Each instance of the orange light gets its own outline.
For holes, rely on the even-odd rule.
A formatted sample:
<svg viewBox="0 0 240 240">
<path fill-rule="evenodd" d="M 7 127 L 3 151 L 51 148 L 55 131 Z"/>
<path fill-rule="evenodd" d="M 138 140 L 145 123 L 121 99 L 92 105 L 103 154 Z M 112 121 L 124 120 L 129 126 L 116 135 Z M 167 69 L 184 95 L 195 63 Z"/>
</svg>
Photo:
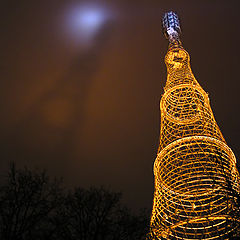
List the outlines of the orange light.
<svg viewBox="0 0 240 240">
<path fill-rule="evenodd" d="M 160 103 L 161 115 L 161 124 L 159 148 L 157 157 L 154 164 L 155 188 L 150 232 L 147 238 L 155 240 L 166 239 L 228 239 L 229 234 L 239 227 L 240 223 L 239 212 L 239 206 L 237 202 L 237 197 L 240 193 L 239 180 L 239 174 L 236 167 L 236 160 L 234 154 L 227 145 L 215 120 L 209 102 L 208 94 L 201 87 L 195 78 L 191 70 L 189 55 L 178 42 L 174 46 L 170 46 L 165 58 L 168 73 L 165 91 Z"/>
</svg>

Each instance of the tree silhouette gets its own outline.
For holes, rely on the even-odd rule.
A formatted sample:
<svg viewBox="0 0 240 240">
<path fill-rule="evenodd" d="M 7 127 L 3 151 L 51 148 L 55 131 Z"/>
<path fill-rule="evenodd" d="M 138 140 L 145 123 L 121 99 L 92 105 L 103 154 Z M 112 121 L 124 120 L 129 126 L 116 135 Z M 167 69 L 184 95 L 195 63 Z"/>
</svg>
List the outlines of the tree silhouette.
<svg viewBox="0 0 240 240">
<path fill-rule="evenodd" d="M 26 168 L 22 170 L 17 170 L 15 164 L 11 164 L 9 172 L 7 176 L 6 183 L 0 187 L 0 240 L 86 240 L 129 240 L 144 239 L 148 229 L 149 218 L 145 210 L 138 214 L 134 214 L 121 203 L 121 193 L 108 190 L 102 187 L 98 188 L 94 187 L 87 189 L 77 188 L 73 191 L 66 194 L 66 190 L 62 188 L 61 181 L 57 180 L 52 180 L 47 176 L 46 172 L 31 171 Z"/>
<path fill-rule="evenodd" d="M 56 180 L 50 182 L 49 178 L 44 171 L 40 172 L 32 172 L 26 168 L 23 170 L 16 170 L 15 164 L 11 164 L 7 179 L 7 183 L 0 188 L 0 239 L 9 240 L 47 239 L 48 235 L 51 235 L 52 230 L 54 227 L 51 223 L 51 218 L 56 210 L 60 205 L 62 201 L 60 185 L 60 182 Z"/>
<path fill-rule="evenodd" d="M 88 190 L 77 188 L 73 193 L 69 193 L 66 197 L 64 207 L 60 212 L 59 216 L 65 223 L 60 232 L 60 236 L 64 239 L 80 239 L 85 240 L 106 239 L 106 237 L 109 233 L 112 222 L 117 205 L 119 204 L 120 194 L 108 191 L 103 188 L 91 188 Z"/>
<path fill-rule="evenodd" d="M 121 198 L 121 194 L 104 189 L 103 187 L 99 188 L 92 187 L 92 188 L 85 190 L 86 189 L 77 188 L 74 192 L 69 194 L 66 198 L 66 200 L 63 210 L 62 208 L 58 219 L 62 218 L 61 223 L 57 223 L 63 226 L 58 233 L 58 239 L 64 239 L 73 240 L 77 239 L 86 240 L 133 240 L 140 239 L 147 233 L 148 219 L 144 211 L 138 215 L 131 214 L 131 211 L 120 203 Z"/>
</svg>

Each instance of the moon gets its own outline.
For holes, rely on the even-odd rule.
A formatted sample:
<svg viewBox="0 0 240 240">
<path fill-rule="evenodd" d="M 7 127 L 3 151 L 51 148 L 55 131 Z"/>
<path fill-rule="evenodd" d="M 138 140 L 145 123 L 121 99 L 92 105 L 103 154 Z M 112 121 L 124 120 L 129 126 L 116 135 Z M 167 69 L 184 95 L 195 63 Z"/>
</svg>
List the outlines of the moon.
<svg viewBox="0 0 240 240">
<path fill-rule="evenodd" d="M 86 9 L 80 13 L 79 12 L 79 16 L 76 16 L 76 24 L 79 24 L 79 27 L 85 30 L 85 31 L 92 30 L 94 31 L 95 30 L 99 28 L 103 23 L 105 19 L 105 16 L 101 9 Z"/>
<path fill-rule="evenodd" d="M 67 30 L 69 35 L 76 40 L 80 44 L 88 44 L 93 40 L 97 33 L 101 28 L 109 19 L 111 15 L 111 11 L 104 6 L 92 5 L 80 5 L 72 7 L 68 12 L 67 17 Z"/>
</svg>

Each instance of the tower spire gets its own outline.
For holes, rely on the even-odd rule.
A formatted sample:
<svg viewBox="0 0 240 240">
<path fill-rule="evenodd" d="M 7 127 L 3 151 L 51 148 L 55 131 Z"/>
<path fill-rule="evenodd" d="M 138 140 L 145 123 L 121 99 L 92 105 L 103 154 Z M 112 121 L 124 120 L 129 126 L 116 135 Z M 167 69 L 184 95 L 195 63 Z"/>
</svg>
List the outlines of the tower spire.
<svg viewBox="0 0 240 240">
<path fill-rule="evenodd" d="M 176 13 L 168 12 L 163 16 L 163 31 L 170 44 L 165 59 L 167 70 L 167 80 L 163 95 L 160 102 L 161 116 L 160 138 L 158 152 L 154 165 L 155 188 L 150 228 L 149 239 L 153 240 L 168 239 L 183 239 L 187 240 L 198 239 L 227 239 L 235 234 L 240 225 L 240 197 L 239 174 L 236 167 L 236 159 L 232 151 L 228 146 L 215 120 L 210 105 L 208 95 L 201 87 L 191 70 L 189 53 L 182 47 L 180 40 L 181 29 Z"/>
<path fill-rule="evenodd" d="M 180 25 L 180 21 L 178 15 L 174 12 L 172 11 L 168 11 L 170 12 L 165 13 L 162 20 L 163 31 L 165 36 L 169 41 L 170 43 L 175 45 L 176 44 L 181 44 L 180 40 L 181 30 Z"/>
</svg>

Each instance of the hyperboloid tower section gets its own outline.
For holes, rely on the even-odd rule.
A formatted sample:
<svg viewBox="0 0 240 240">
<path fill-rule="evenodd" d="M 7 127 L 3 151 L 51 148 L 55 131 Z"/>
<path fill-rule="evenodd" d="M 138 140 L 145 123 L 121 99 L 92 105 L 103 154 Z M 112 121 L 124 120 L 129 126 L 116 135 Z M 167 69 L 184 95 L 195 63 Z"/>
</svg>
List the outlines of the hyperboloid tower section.
<svg viewBox="0 0 240 240">
<path fill-rule="evenodd" d="M 236 167 L 236 160 L 232 151 L 227 145 L 213 115 L 209 102 L 208 94 L 202 89 L 191 71 L 189 55 L 180 42 L 180 26 L 178 16 L 173 12 L 169 12 L 164 15 L 163 26 L 164 33 L 169 41 L 169 47 L 165 59 L 167 70 L 167 80 L 163 95 L 160 102 L 161 116 L 160 140 L 158 154 L 154 164 L 155 189 L 150 228 L 149 239 L 228 239 L 235 234 L 239 228 L 240 221 L 239 208 L 239 174 Z"/>
</svg>

